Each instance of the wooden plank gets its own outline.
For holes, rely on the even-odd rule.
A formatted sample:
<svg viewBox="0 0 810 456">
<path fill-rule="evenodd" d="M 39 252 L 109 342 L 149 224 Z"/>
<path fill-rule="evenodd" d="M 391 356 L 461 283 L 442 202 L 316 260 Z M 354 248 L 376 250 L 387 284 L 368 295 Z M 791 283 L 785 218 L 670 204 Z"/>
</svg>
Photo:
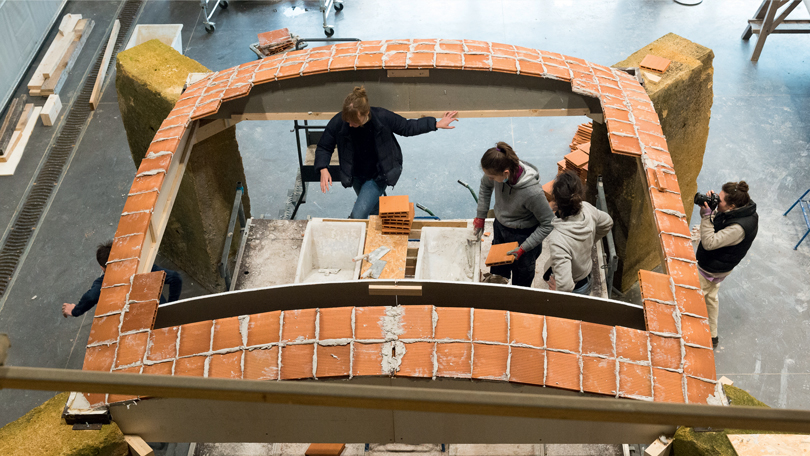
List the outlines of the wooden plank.
<svg viewBox="0 0 810 456">
<path fill-rule="evenodd" d="M 644 456 L 669 456 L 672 446 L 672 440 L 668 439 L 665 445 L 660 439 L 656 439 L 655 441 L 646 448 L 644 452 Z"/>
<path fill-rule="evenodd" d="M 364 254 L 368 254 L 382 245 L 392 249 L 381 259 L 387 262 L 379 279 L 401 279 L 405 278 L 407 253 L 408 247 L 408 236 L 402 235 L 384 235 L 381 231 L 381 222 L 379 216 L 371 215 L 369 219 L 367 227 Z M 370 263 L 364 260 L 361 270 L 361 275 L 370 267 Z"/>
<path fill-rule="evenodd" d="M 92 111 L 97 108 L 101 92 L 101 87 L 106 76 L 107 68 L 109 65 L 120 28 L 120 22 L 116 19 L 109 38 L 106 45 L 103 57 L 90 99 L 90 104 Z"/>
<path fill-rule="evenodd" d="M 22 114 L 18 120 L 17 124 L 14 131 L 23 131 L 34 108 L 34 103 L 26 103 L 23 109 Z"/>
<path fill-rule="evenodd" d="M 506 110 L 478 110 L 458 111 L 457 118 L 482 118 L 505 117 L 545 117 L 568 116 L 584 116 L 590 114 L 590 110 L 586 108 L 575 108 L 571 109 L 528 109 Z M 238 120 L 330 120 L 335 114 L 334 110 L 329 112 L 297 112 L 275 113 L 247 113 L 239 115 L 233 115 L 232 118 Z M 444 116 L 444 111 L 397 111 L 397 114 L 407 118 L 440 117 Z"/>
<path fill-rule="evenodd" d="M 46 80 L 54 74 L 60 62 L 70 46 L 74 42 L 75 32 L 70 31 L 66 35 L 57 37 L 52 44 L 46 56 L 40 64 L 37 71 L 42 74 L 43 78 Z"/>
<path fill-rule="evenodd" d="M 87 19 L 83 19 L 76 28 L 79 33 L 74 41 L 71 45 L 60 63 L 58 68 L 54 76 L 43 83 L 40 90 L 41 94 L 46 95 L 56 94 L 60 91 L 80 54 L 94 26 L 94 21 Z"/>
<path fill-rule="evenodd" d="M 427 226 L 434 227 L 444 227 L 461 228 L 465 228 L 469 226 L 469 222 L 466 220 L 460 220 L 446 221 L 436 220 L 416 219 L 413 221 L 412 230 L 422 230 L 420 229 Z"/>
<path fill-rule="evenodd" d="M 62 108 L 62 104 L 60 99 L 58 95 L 54 94 L 49 96 L 44 106 L 43 107 L 40 115 L 43 125 L 48 126 L 52 126 L 55 122 Z"/>
<path fill-rule="evenodd" d="M 391 78 L 414 77 L 429 77 L 429 69 L 406 69 L 404 70 L 387 70 L 387 77 Z"/>
<path fill-rule="evenodd" d="M 16 126 L 22 113 L 24 101 L 19 98 L 16 98 L 12 100 L 7 111 L 2 124 L 0 127 L 0 155 L 4 154 L 6 150 L 10 149 L 8 145 L 11 139 L 12 134 L 16 131 Z"/>
<path fill-rule="evenodd" d="M 65 35 L 71 31 L 73 31 L 78 21 L 82 19 L 82 14 L 66 14 L 62 19 L 59 28 L 59 32 L 61 35 Z"/>
<path fill-rule="evenodd" d="M 139 436 L 135 435 L 125 435 L 124 437 L 127 444 L 128 444 L 131 451 L 130 454 L 137 456 L 154 456 L 154 452 L 152 448 Z"/>
<path fill-rule="evenodd" d="M 197 131 L 196 138 L 196 142 L 200 142 L 213 136 L 220 132 L 237 124 L 238 122 L 231 119 L 214 119 L 203 124 L 202 121 Z"/>
<path fill-rule="evenodd" d="M 40 113 L 41 108 L 37 107 L 34 107 L 29 118 L 26 126 L 22 133 L 21 137 L 14 149 L 8 154 L 8 158 L 6 162 L 0 163 L 0 176 L 13 175 L 19 162 L 21 159 L 26 146 Z"/>
<path fill-rule="evenodd" d="M 19 118 L 12 134 L 9 142 L 5 147 L 3 155 L 0 155 L 0 163 L 8 161 L 20 140 L 22 139 L 24 130 L 29 121 L 34 108 L 33 103 L 27 103 L 23 109 L 22 113 Z"/>
<path fill-rule="evenodd" d="M 755 456 L 768 455 L 791 456 L 805 456 L 810 453 L 810 436 L 806 435 L 774 434 L 730 434 L 727 436 L 738 456 Z"/>
<path fill-rule="evenodd" d="M 369 295 L 405 296 L 422 296 L 422 285 L 377 285 L 369 284 Z"/>
</svg>

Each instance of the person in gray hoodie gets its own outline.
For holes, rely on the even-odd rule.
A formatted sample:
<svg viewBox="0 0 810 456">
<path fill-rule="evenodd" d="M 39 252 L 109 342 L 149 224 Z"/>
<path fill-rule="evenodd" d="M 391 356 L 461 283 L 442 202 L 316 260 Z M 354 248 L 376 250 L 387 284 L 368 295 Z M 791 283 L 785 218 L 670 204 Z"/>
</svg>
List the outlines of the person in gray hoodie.
<svg viewBox="0 0 810 456">
<path fill-rule="evenodd" d="M 484 173 L 480 185 L 477 215 L 474 221 L 474 235 L 479 238 L 484 228 L 484 221 L 488 213 L 493 192 L 495 196 L 494 210 L 495 214 L 493 244 L 518 242 L 519 247 L 507 253 L 515 256 L 515 263 L 491 267 L 490 273 L 512 279 L 512 285 L 530 287 L 535 275 L 535 263 L 541 252 L 543 240 L 551 233 L 553 214 L 541 186 L 539 174 L 536 167 L 519 159 L 513 149 L 506 142 L 498 142 L 496 146 L 487 150 L 481 160 L 481 166 Z"/>
<path fill-rule="evenodd" d="M 590 274 L 593 266 L 591 253 L 595 243 L 609 232 L 613 225 L 612 218 L 606 213 L 597 209 L 589 203 L 584 201 L 584 187 L 582 181 L 576 174 L 569 170 L 560 174 L 555 178 L 552 189 L 552 200 L 551 204 L 556 216 L 552 222 L 554 229 L 547 239 L 550 256 L 544 277 L 549 284 L 549 289 L 587 295 L 591 292 Z"/>
</svg>

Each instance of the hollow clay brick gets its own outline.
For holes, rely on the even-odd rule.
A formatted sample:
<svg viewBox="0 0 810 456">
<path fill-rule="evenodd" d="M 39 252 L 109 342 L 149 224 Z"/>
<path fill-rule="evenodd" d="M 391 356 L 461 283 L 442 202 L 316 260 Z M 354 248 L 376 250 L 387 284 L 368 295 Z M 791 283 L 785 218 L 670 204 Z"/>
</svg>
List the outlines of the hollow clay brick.
<svg viewBox="0 0 810 456">
<path fill-rule="evenodd" d="M 542 386 L 544 384 L 545 366 L 545 350 L 522 347 L 511 347 L 510 370 L 509 382 L 513 382 L 538 385 Z"/>
<path fill-rule="evenodd" d="M 374 339 L 379 340 L 385 337 L 382 326 L 382 319 L 386 316 L 385 307 L 380 306 L 378 307 L 357 307 L 355 310 L 355 338 L 359 340 L 370 339 Z"/>
<path fill-rule="evenodd" d="M 633 123 L 614 119 L 608 119 L 607 121 L 608 127 L 610 132 L 615 133 L 620 133 L 626 135 L 635 135 L 636 133 L 635 128 Z"/>
<path fill-rule="evenodd" d="M 684 213 L 684 207 L 680 195 L 676 193 L 652 191 L 650 193 L 654 209 L 663 210 L 675 211 L 682 214 Z"/>
<path fill-rule="evenodd" d="M 346 345 L 330 346 L 317 346 L 317 359 L 316 376 L 319 378 L 332 377 L 347 377 L 350 375 L 351 357 L 351 346 L 347 343 Z"/>
<path fill-rule="evenodd" d="M 407 195 L 395 195 L 393 196 L 381 196 L 379 199 L 379 205 L 380 209 L 379 212 L 381 217 L 391 214 L 398 214 L 407 213 L 409 210 L 409 201 Z"/>
<path fill-rule="evenodd" d="M 486 265 L 491 267 L 497 265 L 510 264 L 515 261 L 515 255 L 506 253 L 519 247 L 519 243 L 515 242 L 508 242 L 510 243 L 493 244 L 490 249 L 485 262 Z"/>
<path fill-rule="evenodd" d="M 488 42 L 475 40 L 463 40 L 463 44 L 467 50 L 467 52 L 477 52 L 490 53 L 490 46 Z"/>
<path fill-rule="evenodd" d="M 137 399 L 137 396 L 129 395 L 113 394 L 109 394 L 107 400 L 108 403 L 112 403 L 128 401 Z M 141 366 L 135 366 L 132 367 L 111 371 L 115 373 L 141 374 Z"/>
<path fill-rule="evenodd" d="M 254 380 L 277 380 L 279 376 L 278 363 L 278 346 L 274 346 L 266 349 L 262 349 L 246 350 L 244 356 L 244 369 L 243 378 Z"/>
<path fill-rule="evenodd" d="M 285 63 L 279 67 L 278 73 L 276 75 L 276 80 L 279 80 L 291 78 L 299 76 L 304 63 L 304 61 L 287 64 L 287 61 L 285 59 Z"/>
<path fill-rule="evenodd" d="M 221 104 L 221 98 L 216 100 L 205 104 L 198 105 L 191 117 L 192 120 L 197 120 L 216 113 L 218 111 Z M 175 150 L 178 148 L 175 146 L 171 150 Z"/>
<path fill-rule="evenodd" d="M 108 260 L 113 262 L 128 259 L 137 258 L 139 257 L 143 247 L 145 239 L 145 234 L 136 234 L 134 235 L 117 238 L 113 241 L 113 245 Z"/>
<path fill-rule="evenodd" d="M 693 378 L 686 376 L 686 386 L 688 403 L 695 404 L 706 404 L 709 397 L 715 394 L 715 383 L 708 382 L 698 379 Z"/>
<path fill-rule="evenodd" d="M 470 378 L 472 369 L 471 365 L 472 343 L 438 343 L 436 347 L 437 377 L 462 378 Z"/>
<path fill-rule="evenodd" d="M 210 349 L 212 321 L 211 320 L 182 325 L 180 328 L 180 335 L 178 356 L 185 356 L 198 354 L 208 352 Z"/>
<path fill-rule="evenodd" d="M 698 290 L 676 286 L 675 289 L 675 293 L 676 301 L 680 311 L 683 313 L 687 313 L 706 318 L 708 317 L 707 310 L 702 292 Z"/>
<path fill-rule="evenodd" d="M 692 344 L 708 348 L 711 347 L 711 334 L 707 319 L 699 318 L 686 315 L 683 315 L 681 319 L 681 324 L 684 342 L 688 344 Z"/>
<path fill-rule="evenodd" d="M 667 271 L 676 285 L 682 285 L 700 288 L 700 282 L 698 276 L 697 268 L 695 264 L 679 260 L 667 258 L 666 263 Z"/>
<path fill-rule="evenodd" d="M 396 375 L 401 376 L 431 378 L 433 375 L 433 370 L 434 364 L 433 359 L 433 355 L 435 343 L 431 342 L 417 342 L 405 344 L 405 352 L 401 359 L 400 365 Z"/>
<path fill-rule="evenodd" d="M 674 302 L 674 298 L 671 281 L 669 275 L 643 270 L 639 270 L 638 274 L 641 293 L 643 299 L 649 299 L 670 302 Z"/>
<path fill-rule="evenodd" d="M 212 345 L 213 351 L 234 348 L 242 346 L 242 336 L 240 330 L 240 322 L 238 317 L 232 317 L 228 318 L 214 320 L 214 329 Z"/>
<path fill-rule="evenodd" d="M 241 366 L 242 362 L 242 350 L 224 354 L 215 354 L 211 356 L 208 373 L 208 378 L 215 378 L 238 379 L 242 378 L 242 370 Z"/>
<path fill-rule="evenodd" d="M 574 354 L 546 351 L 547 368 L 545 385 L 553 387 L 567 389 L 576 391 L 580 391 L 580 376 L 579 357 Z"/>
<path fill-rule="evenodd" d="M 385 48 L 386 53 L 393 52 L 406 52 L 410 51 L 410 44 L 395 44 L 391 43 L 393 44 L 387 44 Z"/>
<path fill-rule="evenodd" d="M 509 353 L 509 347 L 504 345 L 493 345 L 473 343 L 473 361 L 472 378 L 480 379 L 499 380 L 507 380 L 507 364 Z"/>
<path fill-rule="evenodd" d="M 616 121 L 627 122 L 631 122 L 629 115 L 629 111 L 620 109 L 604 108 L 603 112 L 609 126 L 611 120 Z"/>
<path fill-rule="evenodd" d="M 545 65 L 546 75 L 554 79 L 557 79 L 565 81 L 570 82 L 571 78 L 570 70 L 547 64 Z"/>
<path fill-rule="evenodd" d="M 244 85 L 235 87 L 228 88 L 223 95 L 223 101 L 228 101 L 243 97 L 248 95 L 252 88 L 252 84 L 249 83 Z"/>
<path fill-rule="evenodd" d="M 175 361 L 175 368 L 174 375 L 179 376 L 188 376 L 203 377 L 205 372 L 205 366 L 206 356 L 194 356 L 187 358 L 180 358 Z"/>
<path fill-rule="evenodd" d="M 150 338 L 149 351 L 146 359 L 152 362 L 165 360 L 177 357 L 177 342 L 179 326 L 174 326 L 150 331 Z"/>
<path fill-rule="evenodd" d="M 154 272 L 137 274 L 133 276 L 131 291 L 129 295 L 129 301 L 150 301 L 159 300 L 160 298 L 166 275 L 165 271 L 156 271 Z"/>
<path fill-rule="evenodd" d="M 142 362 L 145 353 L 149 335 L 149 332 L 142 332 L 121 336 L 119 340 L 119 346 L 115 364 L 116 368 Z"/>
<path fill-rule="evenodd" d="M 580 322 L 576 320 L 572 320 L 553 317 L 546 317 L 546 345 L 548 349 L 564 350 L 576 353 L 580 353 Z"/>
<path fill-rule="evenodd" d="M 106 404 L 106 400 L 107 396 L 106 394 L 90 393 L 82 393 L 90 405 L 91 408 L 94 408 L 102 406 Z"/>
<path fill-rule="evenodd" d="M 143 366 L 142 374 L 153 375 L 172 375 L 174 361 L 161 362 L 161 363 L 148 365 Z"/>
<path fill-rule="evenodd" d="M 545 67 L 540 63 L 532 61 L 527 60 L 519 59 L 520 70 L 520 74 L 524 74 L 529 75 L 541 77 L 545 72 Z"/>
<path fill-rule="evenodd" d="M 129 309 L 124 315 L 121 327 L 121 332 L 124 333 L 135 331 L 146 330 L 152 329 L 156 316 L 158 305 L 158 300 L 146 302 L 134 302 L 129 305 Z"/>
<path fill-rule="evenodd" d="M 556 57 L 549 55 L 541 55 L 542 61 L 547 64 L 555 66 L 559 68 L 568 69 L 568 65 L 559 55 Z M 542 50 L 541 53 L 542 54 Z"/>
<path fill-rule="evenodd" d="M 489 55 L 481 54 L 473 54 L 466 53 L 464 56 L 464 70 L 477 70 L 490 71 L 491 67 L 491 61 Z"/>
<path fill-rule="evenodd" d="M 635 109 L 632 111 L 634 119 L 648 121 L 646 122 L 660 123 L 658 116 L 655 112 L 650 112 L 646 110 L 639 109 Z M 668 150 L 667 148 L 663 148 L 664 150 Z"/>
<path fill-rule="evenodd" d="M 502 72 L 506 73 L 517 74 L 517 63 L 514 57 L 507 58 L 503 57 L 498 57 L 494 56 L 491 57 L 492 65 L 492 71 Z"/>
<path fill-rule="evenodd" d="M 581 350 L 583 355 L 598 355 L 611 357 L 615 357 L 613 345 L 613 335 L 614 327 L 586 322 L 581 322 Z"/>
<path fill-rule="evenodd" d="M 654 214 L 658 231 L 662 232 L 679 234 L 683 236 L 690 236 L 689 228 L 686 219 L 659 211 L 655 211 Z"/>
<path fill-rule="evenodd" d="M 250 315 L 248 325 L 248 346 L 260 345 L 279 342 L 280 326 L 280 311 L 274 311 L 258 314 Z"/>
<path fill-rule="evenodd" d="M 683 387 L 682 383 L 683 375 L 681 374 L 660 369 L 653 367 L 654 396 L 655 402 L 661 402 L 684 403 Z"/>
<path fill-rule="evenodd" d="M 83 366 L 83 370 L 88 370 L 105 372 L 109 372 L 112 368 L 117 348 L 117 342 L 109 345 L 101 345 L 87 348 L 85 354 Z"/>
<path fill-rule="evenodd" d="M 328 72 L 329 57 L 321 59 L 307 61 L 305 65 L 301 71 L 302 76 L 305 76 L 315 74 L 319 74 Z"/>
<path fill-rule="evenodd" d="M 458 54 L 436 53 L 436 68 L 444 68 L 463 69 L 462 54 Z"/>
<path fill-rule="evenodd" d="M 160 190 L 165 176 L 165 172 L 153 175 L 136 177 L 133 181 L 133 183 L 129 191 L 129 195 Z M 115 237 L 133 233 L 120 234 L 117 230 Z M 138 232 L 145 232 L 145 228 L 143 231 L 135 231 Z M 120 228 L 120 221 L 119 223 L 119 230 Z"/>
<path fill-rule="evenodd" d="M 470 322 L 471 308 L 452 308 L 436 307 L 437 319 L 435 331 L 435 339 L 439 340 L 441 339 L 470 340 Z"/>
<path fill-rule="evenodd" d="M 682 358 L 681 347 L 681 342 L 680 338 L 666 337 L 659 336 L 654 334 L 650 334 L 651 356 L 651 362 L 654 367 L 665 368 L 677 370 L 681 369 L 681 362 Z"/>
<path fill-rule="evenodd" d="M 130 259 L 107 264 L 102 285 L 103 288 L 124 284 L 129 285 L 133 276 L 137 270 L 139 259 Z"/>
<path fill-rule="evenodd" d="M 667 234 L 661 234 L 661 242 L 665 256 L 668 258 L 678 258 L 692 261 L 696 261 L 695 254 L 692 245 L 691 240 L 686 238 L 678 237 Z"/>
<path fill-rule="evenodd" d="M 615 97 L 603 94 L 600 98 L 602 107 L 610 107 L 616 109 L 622 109 L 626 110 L 628 108 L 625 104 L 625 99 L 622 97 Z"/>
<path fill-rule="evenodd" d="M 651 371 L 649 366 L 645 366 L 623 362 L 619 362 L 619 395 L 622 397 L 636 396 L 649 397 L 653 396 L 652 392 Z"/>
<path fill-rule="evenodd" d="M 690 376 L 697 377 L 709 380 L 716 380 L 715 362 L 712 348 L 696 348 L 687 345 L 685 346 L 684 367 L 684 373 Z"/>
<path fill-rule="evenodd" d="M 660 73 L 664 73 L 668 68 L 671 62 L 670 60 L 662 57 L 656 56 L 652 54 L 647 54 L 642 60 L 639 65 L 642 68 Z"/>
<path fill-rule="evenodd" d="M 403 306 L 401 319 L 403 332 L 397 337 L 400 339 L 424 339 L 433 337 L 433 306 Z"/>
<path fill-rule="evenodd" d="M 474 341 L 495 342 L 508 343 L 507 311 L 484 309 L 474 309 L 473 326 L 472 336 Z"/>
<path fill-rule="evenodd" d="M 414 43 L 411 50 L 415 52 L 422 53 L 431 53 L 435 52 L 435 43 Z"/>
<path fill-rule="evenodd" d="M 662 163 L 670 168 L 674 168 L 671 156 L 668 152 L 652 148 L 646 148 L 645 153 L 646 157 L 656 162 Z"/>
<path fill-rule="evenodd" d="M 582 380 L 583 384 L 583 391 L 592 393 L 610 395 L 615 396 L 617 392 L 616 359 L 612 358 L 598 358 L 585 356 L 582 358 L 583 364 Z"/>
<path fill-rule="evenodd" d="M 516 52 L 520 55 L 522 54 L 525 56 L 521 58 L 523 58 L 536 60 L 539 59 L 539 52 L 535 49 L 525 47 L 516 45 L 514 47 Z"/>
<path fill-rule="evenodd" d="M 391 53 L 386 53 L 382 59 L 384 68 L 389 69 L 402 69 L 406 68 L 408 53 L 406 52 L 393 52 Z"/>
<path fill-rule="evenodd" d="M 119 335 L 120 317 L 119 313 L 104 317 L 94 317 L 88 340 L 88 345 L 99 343 L 116 341 Z"/>
<path fill-rule="evenodd" d="M 357 58 L 356 54 L 344 55 L 340 55 L 338 56 L 336 51 L 336 55 L 331 58 L 329 66 L 329 72 L 341 71 L 354 70 L 354 66 Z"/>
<path fill-rule="evenodd" d="M 649 147 L 653 147 L 665 150 L 668 150 L 667 146 L 666 139 L 660 136 L 644 132 L 639 132 L 638 136 L 642 144 Z M 637 112 L 644 112 L 634 109 L 633 112 L 635 117 Z"/>
<path fill-rule="evenodd" d="M 319 340 L 342 339 L 349 339 L 353 337 L 352 318 L 353 307 L 340 307 L 338 308 L 323 308 L 319 310 Z"/>
<path fill-rule="evenodd" d="M 607 85 L 601 85 L 600 88 L 601 93 L 604 94 L 615 97 L 624 97 L 625 93 L 620 89 L 617 89 Z"/>
<path fill-rule="evenodd" d="M 515 312 L 511 312 L 509 321 L 510 325 L 510 343 L 530 345 L 536 347 L 543 347 L 543 337 L 544 317 L 539 315 L 535 315 Z"/>
<path fill-rule="evenodd" d="M 269 66 L 265 67 L 263 66 L 254 74 L 254 78 L 253 80 L 254 84 L 260 84 L 275 80 L 275 76 L 278 71 L 278 66 Z"/>
<path fill-rule="evenodd" d="M 149 211 L 153 210 L 157 199 L 158 193 L 154 191 L 130 196 L 127 199 L 123 211 L 125 213 L 145 211 Z M 171 161 L 171 156 L 162 156 L 167 157 Z"/>
<path fill-rule="evenodd" d="M 314 344 L 306 344 L 304 345 L 289 345 L 281 348 L 281 365 L 280 378 L 283 380 L 309 378 L 313 377 L 313 366 Z"/>
<path fill-rule="evenodd" d="M 616 326 L 616 351 L 617 357 L 637 362 L 648 362 L 648 336 L 647 332 L 624 327 Z"/>
<path fill-rule="evenodd" d="M 283 319 L 282 338 L 282 342 L 290 342 L 316 339 L 315 329 L 316 309 L 299 309 L 301 310 L 284 311 Z"/>
<path fill-rule="evenodd" d="M 659 123 L 657 122 L 653 122 L 641 119 L 635 119 L 635 124 L 639 131 L 644 132 L 650 133 L 661 136 L 664 136 L 663 132 Z"/>
<path fill-rule="evenodd" d="M 357 376 L 375 376 L 389 374 L 382 371 L 382 351 L 385 344 L 379 343 L 366 344 L 354 342 L 353 347 L 354 351 L 352 365 L 352 375 Z"/>
<path fill-rule="evenodd" d="M 135 214 L 121 215 L 115 236 L 115 238 L 135 234 L 141 234 L 146 233 L 147 227 L 151 217 L 151 213 L 133 213 Z"/>
<path fill-rule="evenodd" d="M 126 304 L 130 286 L 125 285 L 116 287 L 104 288 L 102 289 L 100 295 L 99 300 L 96 306 L 96 315 L 104 315 L 113 312 L 118 312 L 122 310 Z"/>
<path fill-rule="evenodd" d="M 672 334 L 678 334 L 678 329 L 676 325 L 676 306 L 647 300 L 643 301 L 646 326 L 647 331 Z"/>
</svg>

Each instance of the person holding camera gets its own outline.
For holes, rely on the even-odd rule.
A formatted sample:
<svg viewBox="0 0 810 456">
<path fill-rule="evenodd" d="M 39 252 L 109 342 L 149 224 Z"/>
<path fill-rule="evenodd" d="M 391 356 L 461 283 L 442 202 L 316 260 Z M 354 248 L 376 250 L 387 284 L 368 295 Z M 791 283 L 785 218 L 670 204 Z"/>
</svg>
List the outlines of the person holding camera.
<svg viewBox="0 0 810 456">
<path fill-rule="evenodd" d="M 751 199 L 748 193 L 749 187 L 745 181 L 725 183 L 719 195 L 710 190 L 707 195 L 695 194 L 695 204 L 701 207 L 700 212 L 701 218 L 700 231 L 701 239 L 696 254 L 700 280 L 706 303 L 712 340 L 713 348 L 717 347 L 719 341 L 717 326 L 719 308 L 718 291 L 720 284 L 741 261 L 753 243 L 758 231 L 758 215 L 756 211 L 756 205 Z"/>
</svg>

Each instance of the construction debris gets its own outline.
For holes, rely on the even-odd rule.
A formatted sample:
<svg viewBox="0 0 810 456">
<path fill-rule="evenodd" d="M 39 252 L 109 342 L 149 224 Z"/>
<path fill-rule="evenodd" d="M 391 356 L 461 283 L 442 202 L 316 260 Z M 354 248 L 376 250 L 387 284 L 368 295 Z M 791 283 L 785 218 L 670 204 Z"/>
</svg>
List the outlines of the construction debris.
<svg viewBox="0 0 810 456">
<path fill-rule="evenodd" d="M 59 92 L 79 55 L 94 25 L 94 21 L 90 19 L 82 19 L 81 15 L 67 14 L 63 18 L 59 28 L 59 32 L 51 44 L 27 86 L 30 96 L 48 96 Z"/>
</svg>

